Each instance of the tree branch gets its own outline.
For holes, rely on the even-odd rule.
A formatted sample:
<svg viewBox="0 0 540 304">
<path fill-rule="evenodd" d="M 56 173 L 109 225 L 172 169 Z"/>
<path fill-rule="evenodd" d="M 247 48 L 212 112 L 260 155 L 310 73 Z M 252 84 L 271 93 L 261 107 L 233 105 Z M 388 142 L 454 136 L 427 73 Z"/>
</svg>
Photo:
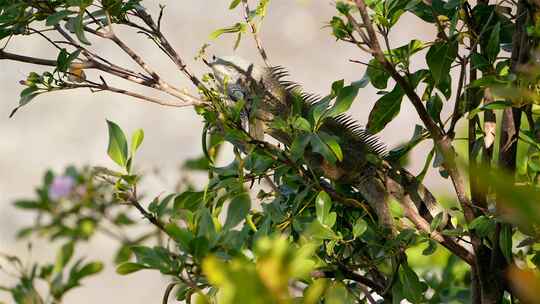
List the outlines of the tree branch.
<svg viewBox="0 0 540 304">
<path fill-rule="evenodd" d="M 465 217 L 468 223 L 474 219 L 474 212 L 469 198 L 468 198 L 464 179 L 456 164 L 456 155 L 449 136 L 445 135 L 443 130 L 439 128 L 433 119 L 431 118 L 423 104 L 421 98 L 416 94 L 415 90 L 411 85 L 388 61 L 384 55 L 379 42 L 371 20 L 368 14 L 367 7 L 363 0 L 354 0 L 357 6 L 370 40 L 366 41 L 370 45 L 373 55 L 403 90 L 413 105 L 420 118 L 429 132 L 434 141 L 436 146 L 445 158 L 444 166 L 451 178 L 459 201 L 464 212 Z"/>
<path fill-rule="evenodd" d="M 250 9 L 247 0 L 242 0 L 242 1 L 244 8 L 244 18 L 246 22 L 250 27 L 253 38 L 256 44 L 256 46 L 266 66 L 270 66 L 268 62 L 267 54 L 265 50 L 262 45 L 262 43 L 258 34 L 258 32 L 257 28 L 255 24 L 252 20 L 249 19 Z"/>
<path fill-rule="evenodd" d="M 406 216 L 418 229 L 427 233 L 435 240 L 465 261 L 466 262 L 471 265 L 474 263 L 474 255 L 450 237 L 446 236 L 435 230 L 432 231 L 429 222 L 421 216 L 415 204 L 407 190 L 399 183 L 390 178 L 385 181 L 391 195 L 395 197 L 400 203 Z"/>
<path fill-rule="evenodd" d="M 51 66 L 56 67 L 57 63 L 57 61 L 55 60 L 51 60 L 34 57 L 26 56 L 7 52 L 2 49 L 0 49 L 0 60 L 11 60 L 16 61 L 33 64 L 47 66 Z"/>
<path fill-rule="evenodd" d="M 67 89 L 86 88 L 95 89 L 99 91 L 108 91 L 125 95 L 137 98 L 137 99 L 154 103 L 164 106 L 175 107 L 182 107 L 205 104 L 206 102 L 202 100 L 196 98 L 184 100 L 165 100 L 149 96 L 144 95 L 134 92 L 123 89 L 112 87 L 107 84 L 98 84 L 93 82 L 89 82 L 92 84 L 83 84 L 79 85 L 75 84 L 71 84 L 67 86 Z"/>
<path fill-rule="evenodd" d="M 356 273 L 347 269 L 341 268 L 337 271 L 327 270 L 318 270 L 311 272 L 311 276 L 315 278 L 337 278 L 340 274 L 347 279 L 360 283 L 370 288 L 381 295 L 384 292 L 385 288 L 374 281 L 362 275 Z"/>
<path fill-rule="evenodd" d="M 191 81 L 197 88 L 203 85 L 201 81 L 190 72 L 179 55 L 177 51 L 173 48 L 161 31 L 159 24 L 156 24 L 151 16 L 143 9 L 137 9 L 137 16 L 150 27 L 167 53 L 167 54 L 175 64 Z"/>
</svg>

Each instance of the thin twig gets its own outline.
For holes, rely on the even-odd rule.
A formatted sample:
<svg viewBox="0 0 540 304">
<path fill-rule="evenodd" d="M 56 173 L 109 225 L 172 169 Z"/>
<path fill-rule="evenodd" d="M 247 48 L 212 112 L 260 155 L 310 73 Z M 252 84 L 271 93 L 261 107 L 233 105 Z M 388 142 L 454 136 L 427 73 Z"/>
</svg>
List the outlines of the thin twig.
<svg viewBox="0 0 540 304">
<path fill-rule="evenodd" d="M 248 4 L 247 0 L 242 0 L 242 3 L 244 7 L 243 14 L 244 12 L 244 18 L 246 22 L 249 26 L 254 40 L 256 44 L 256 46 L 266 66 L 269 66 L 267 54 L 265 50 L 262 45 L 262 43 L 258 34 L 258 30 L 256 24 L 251 20 L 249 15 L 251 11 Z"/>
<path fill-rule="evenodd" d="M 165 100 L 149 96 L 144 95 L 134 92 L 123 89 L 112 87 L 107 84 L 98 84 L 93 82 L 90 84 L 71 84 L 61 89 L 65 89 L 88 88 L 98 90 L 93 92 L 104 91 L 108 91 L 125 95 L 137 98 L 137 99 L 154 103 L 164 106 L 175 107 L 184 107 L 196 105 L 200 105 L 205 104 L 205 101 L 196 98 L 192 99 L 184 100 Z"/>
<path fill-rule="evenodd" d="M 173 282 L 169 284 L 168 285 L 163 296 L 162 303 L 163 304 L 167 304 L 169 299 L 170 294 L 174 288 L 175 286 L 179 284 L 179 282 Z"/>
<path fill-rule="evenodd" d="M 311 275 L 314 278 L 336 278 L 341 274 L 345 278 L 362 284 L 372 289 L 376 292 L 381 294 L 384 290 L 384 286 L 380 285 L 374 281 L 362 275 L 356 273 L 352 271 L 341 268 L 338 274 L 336 271 L 328 270 L 317 270 L 312 272 Z"/>
<path fill-rule="evenodd" d="M 159 74 L 152 68 L 132 49 L 119 38 L 114 32 L 109 18 L 109 26 L 107 32 L 103 32 L 92 29 L 88 27 L 85 27 L 85 30 L 102 38 L 108 39 L 112 41 L 119 47 L 127 54 L 147 73 L 156 81 L 159 89 L 173 96 L 178 98 L 191 105 L 200 103 L 200 99 L 180 90 L 169 84 L 161 78 Z"/>
<path fill-rule="evenodd" d="M 460 64 L 461 67 L 457 90 L 454 105 L 454 109 L 451 117 L 451 123 L 449 129 L 447 133 L 449 136 L 454 137 L 455 133 L 454 131 L 457 123 L 460 117 L 459 116 L 459 112 L 460 100 L 462 91 L 464 84 L 466 69 L 467 63 L 467 59 L 463 59 Z"/>
<path fill-rule="evenodd" d="M 136 15 L 148 25 L 152 30 L 171 59 L 176 65 L 190 80 L 196 87 L 204 87 L 201 81 L 191 72 L 189 70 L 176 50 L 172 46 L 160 30 L 160 28 L 154 21 L 150 15 L 143 9 L 138 9 Z"/>
<path fill-rule="evenodd" d="M 164 225 L 160 220 L 150 213 L 146 211 L 138 201 L 136 197 L 132 196 L 130 196 L 129 201 L 145 218 L 162 231 L 166 234 L 168 235 L 168 233 Z"/>
</svg>

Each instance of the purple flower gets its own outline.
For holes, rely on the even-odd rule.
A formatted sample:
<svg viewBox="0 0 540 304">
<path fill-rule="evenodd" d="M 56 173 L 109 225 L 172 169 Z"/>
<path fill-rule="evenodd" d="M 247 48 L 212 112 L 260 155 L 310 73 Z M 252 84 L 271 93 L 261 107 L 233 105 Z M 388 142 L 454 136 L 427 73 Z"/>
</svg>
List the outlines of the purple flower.
<svg viewBox="0 0 540 304">
<path fill-rule="evenodd" d="M 70 176 L 65 175 L 63 176 L 56 176 L 53 181 L 49 189 L 49 195 L 50 199 L 55 200 L 68 196 L 73 190 L 75 184 L 75 180 Z"/>
</svg>

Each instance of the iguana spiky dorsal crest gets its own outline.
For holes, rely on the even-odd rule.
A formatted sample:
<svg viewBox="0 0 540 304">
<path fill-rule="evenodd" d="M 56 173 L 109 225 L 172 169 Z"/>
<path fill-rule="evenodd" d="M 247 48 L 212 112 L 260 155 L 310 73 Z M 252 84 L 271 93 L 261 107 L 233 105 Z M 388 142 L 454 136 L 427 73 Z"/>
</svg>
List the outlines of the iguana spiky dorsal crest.
<svg viewBox="0 0 540 304">
<path fill-rule="evenodd" d="M 385 145 L 379 141 L 377 137 L 369 133 L 366 129 L 350 116 L 345 114 L 341 114 L 332 118 L 326 118 L 324 124 L 335 129 L 348 139 L 365 147 L 372 153 L 384 158 L 387 154 Z M 288 71 L 282 67 L 278 66 L 269 68 L 268 69 L 270 77 L 274 78 L 291 95 L 296 94 L 302 99 L 305 107 L 302 111 L 307 112 L 314 105 L 322 101 L 322 97 L 318 95 L 304 92 L 299 84 L 284 79 L 289 76 Z M 301 114 L 305 115 L 308 113 L 303 113 Z"/>
<path fill-rule="evenodd" d="M 245 99 L 249 114 L 249 119 L 259 122 L 256 132 L 252 132 L 250 123 L 250 133 L 260 133 L 261 130 L 287 145 L 292 144 L 289 135 L 271 128 L 271 122 L 277 117 L 286 121 L 293 114 L 292 107 L 300 101 L 301 111 L 300 115 L 307 118 L 313 106 L 323 101 L 320 96 L 303 92 L 300 85 L 286 79 L 289 75 L 288 71 L 281 66 L 262 68 L 258 68 L 244 60 L 239 58 L 229 57 L 225 58 L 219 58 L 210 64 L 218 81 L 222 81 L 229 96 L 233 100 L 239 96 Z M 382 143 L 348 115 L 342 114 L 335 117 L 329 117 L 324 120 L 319 130 L 338 139 L 343 153 L 343 161 L 335 168 L 340 172 L 334 176 L 341 180 L 348 182 L 358 179 L 364 166 L 368 165 L 375 159 L 383 159 L 386 155 L 386 149 Z"/>
</svg>

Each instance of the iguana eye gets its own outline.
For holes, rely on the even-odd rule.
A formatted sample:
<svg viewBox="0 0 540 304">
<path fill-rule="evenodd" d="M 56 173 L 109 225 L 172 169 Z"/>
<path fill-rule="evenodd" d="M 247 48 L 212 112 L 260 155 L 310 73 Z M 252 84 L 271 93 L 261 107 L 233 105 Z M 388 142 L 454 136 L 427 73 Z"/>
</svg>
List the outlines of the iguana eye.
<svg viewBox="0 0 540 304">
<path fill-rule="evenodd" d="M 231 89 L 229 93 L 230 98 L 234 101 L 236 102 L 237 101 L 244 99 L 245 96 L 244 95 L 243 91 L 239 89 Z"/>
</svg>

